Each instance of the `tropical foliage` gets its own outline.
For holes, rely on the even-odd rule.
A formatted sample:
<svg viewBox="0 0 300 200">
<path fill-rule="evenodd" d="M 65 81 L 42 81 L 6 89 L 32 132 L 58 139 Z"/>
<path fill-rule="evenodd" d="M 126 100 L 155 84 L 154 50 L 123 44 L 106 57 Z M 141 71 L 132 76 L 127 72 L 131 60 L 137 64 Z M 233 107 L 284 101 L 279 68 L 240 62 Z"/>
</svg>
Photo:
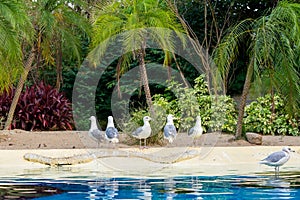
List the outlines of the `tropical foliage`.
<svg viewBox="0 0 300 200">
<path fill-rule="evenodd" d="M 271 93 L 278 92 L 284 100 L 287 111 L 291 114 L 299 111 L 300 95 L 300 83 L 298 67 L 296 63 L 300 49 L 300 26 L 299 24 L 300 4 L 296 3 L 290 3 L 286 1 L 282 1 L 277 6 L 269 15 L 259 18 L 255 20 L 249 19 L 240 22 L 237 26 L 233 27 L 220 45 L 216 50 L 214 54 L 215 62 L 222 73 L 224 81 L 230 71 L 231 63 L 235 61 L 239 55 L 239 50 L 247 46 L 247 53 L 248 61 L 246 78 L 241 99 L 236 135 L 237 138 L 241 137 L 245 104 L 250 88 L 254 76 L 256 85 L 260 88 L 264 88 L 264 92 Z"/>
<path fill-rule="evenodd" d="M 21 45 L 23 41 L 30 42 L 31 38 L 33 32 L 29 17 L 25 11 L 25 6 L 22 1 L 14 0 L 9 1 L 0 1 L 0 17 L 1 21 L 0 26 L 0 81 L 0 92 L 3 92 L 3 90 L 9 90 L 12 84 L 15 82 L 22 71 L 22 50 Z"/>
<path fill-rule="evenodd" d="M 38 69 L 38 68 L 42 69 L 44 65 L 56 65 L 57 77 L 56 86 L 59 90 L 62 79 L 62 61 L 63 56 L 68 56 L 70 60 L 75 56 L 80 62 L 80 52 L 81 46 L 79 33 L 82 35 L 88 33 L 89 25 L 86 18 L 83 17 L 78 11 L 74 10 L 74 7 L 83 5 L 80 0 L 72 1 L 64 1 L 43 0 L 39 1 L 26 1 L 27 7 L 20 10 L 28 15 L 24 15 L 31 20 L 27 26 L 32 27 L 28 32 L 34 32 L 34 37 L 31 38 L 32 43 L 24 42 L 22 44 L 22 48 L 14 50 L 22 52 L 18 58 L 23 64 L 23 70 L 17 86 L 14 98 L 8 114 L 6 125 L 5 129 L 9 128 L 14 115 L 18 100 L 29 73 L 35 68 Z M 25 36 L 22 34 L 18 34 L 18 38 L 21 42 Z"/>
<path fill-rule="evenodd" d="M 117 66 L 117 79 L 129 69 L 132 58 L 136 59 L 139 63 L 141 84 L 144 89 L 147 103 L 150 109 L 152 105 L 152 99 L 150 91 L 145 61 L 147 41 L 146 34 L 164 50 L 165 60 L 164 64 L 168 66 L 170 62 L 170 51 L 174 51 L 174 40 L 172 32 L 166 30 L 172 30 L 176 32 L 182 32 L 184 31 L 173 12 L 167 7 L 164 1 L 148 0 L 139 1 L 137 0 L 125 0 L 121 1 L 116 1 L 105 6 L 101 10 L 95 14 L 95 19 L 93 25 L 93 31 L 92 46 L 96 47 L 101 43 L 104 47 L 115 38 L 117 34 L 124 33 L 123 37 L 121 38 L 124 51 L 124 55 L 121 57 Z M 92 56 L 97 59 L 101 59 L 101 57 L 107 49 L 105 48 L 99 48 Z M 152 28 L 156 27 L 150 31 L 146 28 Z"/>
<path fill-rule="evenodd" d="M 71 104 L 69 100 L 65 98 L 63 93 L 58 92 L 55 88 L 42 82 L 38 84 L 33 85 L 30 87 L 26 87 L 26 89 L 22 92 L 16 108 L 16 113 L 12 123 L 11 128 L 21 129 L 30 131 L 35 130 L 72 130 L 74 126 L 72 119 L 72 113 Z M 14 88 L 10 92 L 6 92 L 0 96 L 0 104 L 2 105 L 0 111 L 0 118 L 7 118 L 7 114 L 14 96 L 15 90 Z"/>
<path fill-rule="evenodd" d="M 94 53 L 101 56 L 106 52 L 115 50 L 104 48 L 92 51 L 97 45 L 111 42 L 119 33 L 123 33 L 121 45 L 115 48 L 124 49 L 124 54 L 110 64 L 102 75 L 97 88 L 83 87 L 81 91 L 92 92 L 96 91 L 95 107 L 101 127 L 105 127 L 107 116 L 112 114 L 111 96 L 115 86 L 120 94 L 124 93 L 119 86 L 120 77 L 138 65 L 142 76 L 139 90 L 133 91 L 130 106 L 132 119 L 123 122 L 122 131 L 129 133 L 141 123 L 142 117 L 147 114 L 156 119 L 151 122 L 154 131 L 153 142 L 161 141 L 162 137 L 161 131 L 167 114 L 171 113 L 176 116 L 175 123 L 179 130 L 184 132 L 193 125 L 195 116 L 200 114 L 206 132 L 217 130 L 236 133 L 236 137 L 240 137 L 243 131 L 254 131 L 266 134 L 278 134 L 299 135 L 299 114 L 300 88 L 299 84 L 300 44 L 300 27 L 299 23 L 300 7 L 298 1 L 264 1 L 254 0 L 222 1 L 200 0 L 194 1 L 146 0 L 94 1 L 72 0 L 61 1 L 53 0 L 11 0 L 0 2 L 0 123 L 1 129 L 6 122 L 6 128 L 16 127 L 31 130 L 73 129 L 72 119 L 67 117 L 64 125 L 59 125 L 58 119 L 53 119 L 57 126 L 51 125 L 52 119 L 42 117 L 36 107 L 35 117 L 27 114 L 32 112 L 32 101 L 43 101 L 34 95 L 38 92 L 30 86 L 41 87 L 46 94 L 49 89 L 51 95 L 65 96 L 71 101 L 74 82 L 80 65 L 86 55 Z M 211 69 L 209 56 L 213 52 L 214 61 L 218 67 L 226 93 L 231 95 L 242 94 L 237 116 L 236 104 L 230 96 L 211 96 L 207 89 L 208 85 L 191 64 L 173 54 L 174 46 L 173 36 L 150 27 L 168 28 L 178 33 L 184 32 L 196 41 L 196 47 L 204 58 L 207 72 Z M 148 84 L 146 66 L 150 61 L 172 67 L 164 69 L 169 73 L 173 67 L 193 85 L 188 89 L 187 84 L 181 85 L 171 80 L 171 73 L 165 87 L 160 85 Z M 155 29 L 149 37 L 157 43 L 160 49 L 146 49 L 148 41 L 143 37 L 145 28 Z M 70 110 L 69 103 L 59 106 L 53 101 L 53 109 Z M 86 130 L 89 124 L 88 120 L 82 119 L 76 127 Z M 248 106 L 245 105 L 250 92 L 252 99 L 262 96 Z M 94 79 L 93 70 L 89 69 L 86 79 Z M 92 101 L 87 95 L 81 95 L 82 102 Z M 56 93 L 48 84 L 65 93 Z M 24 103 L 24 112 L 20 112 L 20 102 Z M 91 110 L 85 109 L 86 115 L 91 115 Z M 152 112 L 144 107 L 152 105 Z M 44 87 L 38 84 L 41 80 L 45 82 Z M 24 98 L 25 93 L 31 98 Z M 92 32 L 93 38 L 89 39 Z M 77 110 L 72 110 L 75 115 Z M 70 115 L 62 113 L 58 115 Z"/>
<path fill-rule="evenodd" d="M 298 136 L 300 131 L 299 129 L 300 123 L 297 119 L 287 114 L 284 108 L 285 107 L 283 99 L 276 95 L 273 97 L 269 94 L 259 98 L 246 107 L 245 111 L 246 115 L 245 120 L 245 125 L 246 131 L 256 132 L 264 134 L 281 135 L 291 135 Z M 295 117 L 299 117 L 297 114 Z"/>
<path fill-rule="evenodd" d="M 202 125 L 205 132 L 218 131 L 224 131 L 232 134 L 235 130 L 237 114 L 235 109 L 235 105 L 233 99 L 227 96 L 210 96 L 208 92 L 207 83 L 204 79 L 205 77 L 202 75 L 195 79 L 195 86 L 192 88 L 187 88 L 173 81 L 168 81 L 168 86 L 163 94 L 158 94 L 154 95 L 153 103 L 156 113 L 155 118 L 152 122 L 154 129 L 152 134 L 160 136 L 165 123 L 167 114 L 173 114 L 175 117 L 174 123 L 179 132 L 187 132 L 190 128 L 194 126 L 196 116 L 200 114 L 202 121 Z M 151 115 L 147 110 L 133 110 L 132 115 L 132 122 L 136 123 L 146 114 Z M 131 127 L 132 123 L 127 123 L 127 127 Z M 158 140 L 163 137 L 157 137 Z"/>
</svg>

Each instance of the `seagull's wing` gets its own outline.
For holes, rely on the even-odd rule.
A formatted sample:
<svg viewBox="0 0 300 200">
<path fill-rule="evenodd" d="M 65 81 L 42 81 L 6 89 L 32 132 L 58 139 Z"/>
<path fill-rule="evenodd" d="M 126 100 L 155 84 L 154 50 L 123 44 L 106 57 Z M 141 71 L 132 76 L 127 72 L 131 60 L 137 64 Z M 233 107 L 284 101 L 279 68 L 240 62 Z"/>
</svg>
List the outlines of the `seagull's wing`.
<svg viewBox="0 0 300 200">
<path fill-rule="evenodd" d="M 188 134 L 189 136 L 193 134 L 195 127 L 193 127 L 189 130 Z"/>
<path fill-rule="evenodd" d="M 108 139 L 111 139 L 119 137 L 118 136 L 118 130 L 116 128 L 112 127 L 108 127 L 105 132 L 106 132 L 106 135 Z"/>
<path fill-rule="evenodd" d="M 173 125 L 166 125 L 164 128 L 164 133 L 165 137 L 171 137 L 169 136 L 175 137 L 177 132 L 176 129 L 177 128 Z"/>
<path fill-rule="evenodd" d="M 136 129 L 132 134 L 133 136 L 137 136 L 144 130 L 143 127 L 140 127 Z"/>
<path fill-rule="evenodd" d="M 280 152 L 275 152 L 269 155 L 269 156 L 262 160 L 262 161 L 273 162 L 277 162 L 286 156 L 286 154 L 282 151 L 278 151 Z"/>
<path fill-rule="evenodd" d="M 98 141 L 100 141 L 104 140 L 104 137 L 100 130 L 96 129 L 92 130 L 89 131 L 89 132 L 92 137 Z"/>
</svg>

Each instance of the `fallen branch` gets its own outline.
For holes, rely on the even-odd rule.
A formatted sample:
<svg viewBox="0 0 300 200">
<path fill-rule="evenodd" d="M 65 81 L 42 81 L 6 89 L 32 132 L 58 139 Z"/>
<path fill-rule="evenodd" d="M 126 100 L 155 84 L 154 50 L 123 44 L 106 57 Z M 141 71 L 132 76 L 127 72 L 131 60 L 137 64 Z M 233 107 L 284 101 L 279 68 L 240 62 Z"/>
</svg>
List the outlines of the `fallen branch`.
<svg viewBox="0 0 300 200">
<path fill-rule="evenodd" d="M 180 162 L 185 160 L 192 159 L 200 154 L 196 151 L 186 151 L 178 154 L 178 153 L 169 154 L 164 156 L 159 156 L 151 154 L 147 154 L 139 152 L 127 151 L 114 150 L 114 151 L 106 150 L 104 151 L 82 154 L 66 157 L 50 157 L 32 153 L 28 153 L 23 156 L 24 159 L 31 162 L 34 162 L 43 164 L 53 166 L 72 165 L 91 162 L 96 159 L 115 157 L 139 158 L 153 162 L 163 164 L 170 164 Z"/>
</svg>

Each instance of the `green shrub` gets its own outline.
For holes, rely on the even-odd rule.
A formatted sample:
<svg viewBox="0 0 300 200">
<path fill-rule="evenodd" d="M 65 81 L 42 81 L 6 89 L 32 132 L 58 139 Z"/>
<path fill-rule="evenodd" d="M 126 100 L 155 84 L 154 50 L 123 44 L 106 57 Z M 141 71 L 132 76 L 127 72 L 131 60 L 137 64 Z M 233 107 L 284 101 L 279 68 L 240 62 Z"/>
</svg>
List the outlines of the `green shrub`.
<svg viewBox="0 0 300 200">
<path fill-rule="evenodd" d="M 156 130 L 155 133 L 159 135 L 166 121 L 167 114 L 173 114 L 175 117 L 174 123 L 179 132 L 187 132 L 190 128 L 194 126 L 196 116 L 200 115 L 202 119 L 202 125 L 205 132 L 221 130 L 227 132 L 233 133 L 235 131 L 237 115 L 234 102 L 232 98 L 223 95 L 219 96 L 210 96 L 207 88 L 207 84 L 204 80 L 204 76 L 200 76 L 195 80 L 195 84 L 194 88 L 186 88 L 174 81 L 168 82 L 168 86 L 164 94 L 157 94 L 153 96 L 153 102 L 155 109 L 155 119 L 150 123 L 155 123 L 156 120 L 163 123 L 163 125 L 155 125 Z M 142 119 L 142 116 L 149 112 L 139 110 L 132 113 L 132 116 Z"/>
<path fill-rule="evenodd" d="M 278 95 L 274 95 L 274 99 L 269 94 L 265 96 L 257 98 L 257 100 L 253 102 L 245 108 L 245 112 L 246 116 L 244 120 L 246 131 L 251 131 L 260 133 L 264 134 L 281 135 L 295 135 L 293 136 L 299 135 L 299 122 L 294 118 L 290 116 L 285 112 L 283 99 Z M 272 113 L 272 109 L 275 111 Z"/>
<path fill-rule="evenodd" d="M 204 108 L 202 111 L 206 121 L 204 121 L 204 125 L 210 129 L 212 131 L 222 131 L 230 133 L 234 133 L 236 128 L 237 118 L 237 112 L 235 108 L 235 104 L 234 100 L 230 97 L 225 95 L 222 95 L 218 96 L 207 96 L 200 98 L 199 97 L 199 101 L 205 102 L 209 102 L 210 99 L 210 103 L 206 104 L 211 106 L 207 109 Z"/>
</svg>

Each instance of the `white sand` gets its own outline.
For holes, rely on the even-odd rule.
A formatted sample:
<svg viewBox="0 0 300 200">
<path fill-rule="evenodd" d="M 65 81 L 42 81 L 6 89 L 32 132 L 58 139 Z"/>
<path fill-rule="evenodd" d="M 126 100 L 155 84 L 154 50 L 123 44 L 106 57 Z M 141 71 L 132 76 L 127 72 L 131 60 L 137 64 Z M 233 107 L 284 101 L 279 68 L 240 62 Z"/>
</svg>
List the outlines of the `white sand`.
<svg viewBox="0 0 300 200">
<path fill-rule="evenodd" d="M 138 158 L 127 157 L 121 158 L 111 157 L 113 158 L 98 159 L 89 163 L 60 167 L 52 167 L 37 163 L 29 162 L 23 159 L 23 155 L 27 153 L 36 153 L 41 155 L 57 157 L 68 156 L 96 151 L 95 150 L 79 149 L 72 149 L 32 150 L 0 150 L 0 177 L 17 177 L 40 178 L 72 178 L 80 177 L 81 179 L 85 177 L 125 177 L 129 176 L 142 177 L 147 177 L 188 176 L 193 176 L 198 175 L 202 176 L 221 175 L 254 175 L 260 173 L 270 173 L 274 172 L 274 168 L 258 164 L 258 162 L 272 152 L 281 150 L 282 146 L 250 146 L 246 147 L 206 147 L 194 149 L 180 148 L 150 148 L 145 150 L 141 150 L 132 148 L 128 149 L 121 149 L 124 151 L 138 151 L 155 156 L 158 155 L 171 155 L 178 154 L 177 158 L 173 156 L 168 157 L 168 161 L 172 161 L 178 158 L 184 152 L 188 150 L 197 150 L 198 156 L 188 160 L 182 161 L 172 164 L 161 164 Z M 280 168 L 280 171 L 300 171 L 300 145 L 291 148 L 297 152 L 291 154 L 291 158 L 285 165 Z"/>
</svg>

